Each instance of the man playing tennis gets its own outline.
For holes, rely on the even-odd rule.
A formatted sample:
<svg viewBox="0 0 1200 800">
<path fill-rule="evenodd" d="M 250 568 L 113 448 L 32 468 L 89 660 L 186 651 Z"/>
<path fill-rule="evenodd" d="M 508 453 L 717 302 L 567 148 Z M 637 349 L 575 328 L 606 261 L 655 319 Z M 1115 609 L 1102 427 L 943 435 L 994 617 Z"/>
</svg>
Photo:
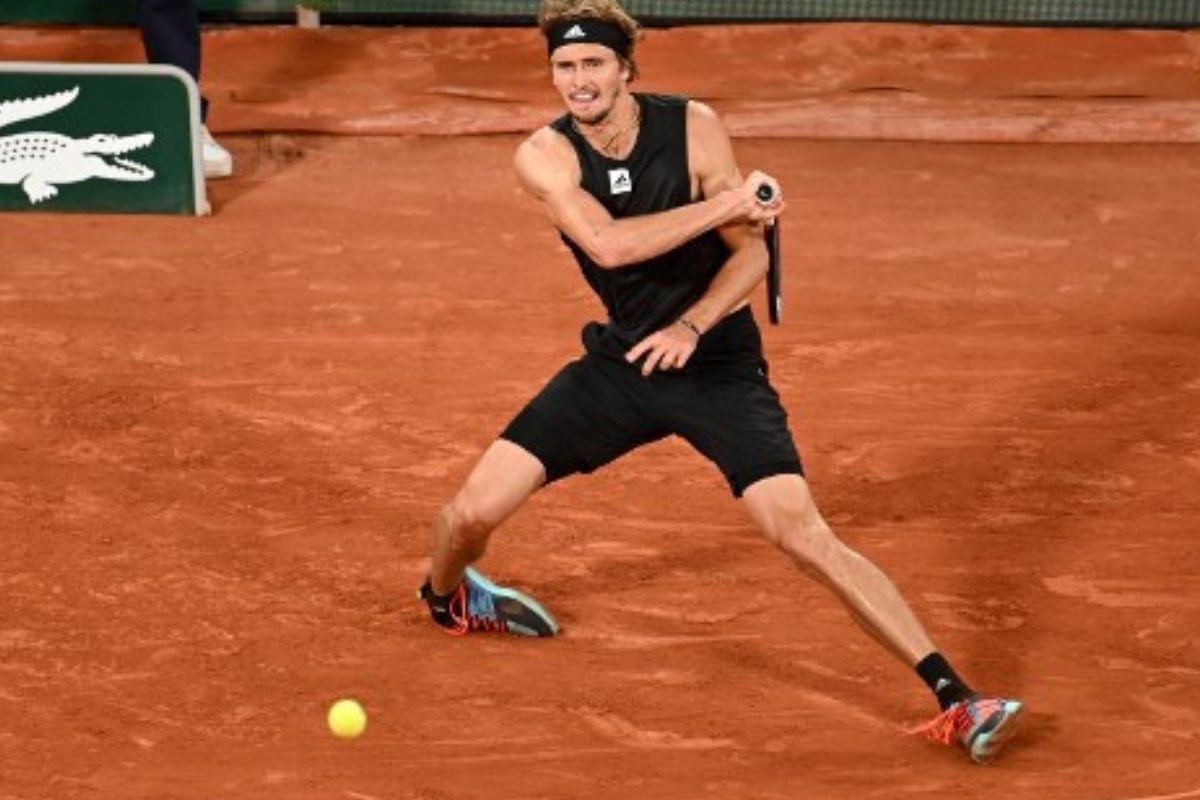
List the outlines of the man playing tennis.
<svg viewBox="0 0 1200 800">
<path fill-rule="evenodd" d="M 681 436 L 717 466 L 764 536 L 837 596 L 857 622 L 926 681 L 943 710 L 926 730 L 938 740 L 961 744 L 975 761 L 990 760 L 1012 733 L 1023 709 L 1020 701 L 976 695 L 939 653 L 895 586 L 874 564 L 839 541 L 815 508 L 779 397 L 768 381 L 760 334 L 746 299 L 768 271 L 761 226 L 784 211 L 783 195 L 774 179 L 757 172 L 742 181 L 728 135 L 712 109 L 684 98 L 630 93 L 629 85 L 638 72 L 632 56 L 639 28 L 615 0 L 543 0 L 538 20 L 549 47 L 551 75 L 568 113 L 523 141 L 515 156 L 516 171 L 524 188 L 540 201 L 608 312 L 608 321 L 584 327 L 585 353 L 560 371 L 487 449 L 456 496 L 437 514 L 430 576 L 420 592 L 435 622 L 453 634 L 495 630 L 531 636 L 553 636 L 557 623 L 533 598 L 488 580 L 469 566 L 483 555 L 491 533 L 539 488 L 570 475 L 591 472 L 642 445 L 672 435 Z M 763 205 L 754 196 L 762 183 L 772 187 L 773 200 Z"/>
</svg>

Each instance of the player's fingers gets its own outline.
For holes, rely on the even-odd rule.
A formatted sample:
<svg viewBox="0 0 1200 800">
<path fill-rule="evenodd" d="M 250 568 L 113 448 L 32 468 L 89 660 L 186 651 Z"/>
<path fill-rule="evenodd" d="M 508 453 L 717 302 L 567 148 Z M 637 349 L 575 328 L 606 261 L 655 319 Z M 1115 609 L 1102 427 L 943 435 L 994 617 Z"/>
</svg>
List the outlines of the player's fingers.
<svg viewBox="0 0 1200 800">
<path fill-rule="evenodd" d="M 654 348 L 647 357 L 644 363 L 641 371 L 643 376 L 649 377 L 658 366 L 664 354 L 664 350 L 660 348 Z"/>
<path fill-rule="evenodd" d="M 675 369 L 681 369 L 686 366 L 690 358 L 696 349 L 695 345 L 691 343 L 687 343 L 682 346 L 677 354 L 675 361 Z"/>
<path fill-rule="evenodd" d="M 682 347 L 672 352 L 664 361 L 664 368 L 677 369 L 681 368 L 686 361 L 687 357 L 687 348 Z"/>
<path fill-rule="evenodd" d="M 783 213 L 787 206 L 786 202 L 781 201 L 770 206 L 762 207 L 757 208 L 752 214 L 750 218 L 752 221 L 759 222 L 770 223 Z"/>
<path fill-rule="evenodd" d="M 644 339 L 627 352 L 625 356 L 627 362 L 631 363 L 635 362 L 649 349 L 655 344 L 655 335 Z"/>
</svg>

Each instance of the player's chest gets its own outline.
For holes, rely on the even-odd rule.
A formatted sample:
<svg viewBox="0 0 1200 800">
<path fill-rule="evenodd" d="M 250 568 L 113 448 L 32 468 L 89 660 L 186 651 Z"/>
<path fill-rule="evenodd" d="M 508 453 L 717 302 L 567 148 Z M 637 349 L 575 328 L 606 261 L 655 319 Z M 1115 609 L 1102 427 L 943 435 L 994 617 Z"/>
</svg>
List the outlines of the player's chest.
<svg viewBox="0 0 1200 800">
<path fill-rule="evenodd" d="M 660 212 L 688 203 L 692 196 L 692 180 L 689 174 L 686 159 L 674 157 L 668 149 L 622 161 L 598 158 L 593 160 L 584 176 L 583 186 L 615 217 L 620 217 Z"/>
</svg>

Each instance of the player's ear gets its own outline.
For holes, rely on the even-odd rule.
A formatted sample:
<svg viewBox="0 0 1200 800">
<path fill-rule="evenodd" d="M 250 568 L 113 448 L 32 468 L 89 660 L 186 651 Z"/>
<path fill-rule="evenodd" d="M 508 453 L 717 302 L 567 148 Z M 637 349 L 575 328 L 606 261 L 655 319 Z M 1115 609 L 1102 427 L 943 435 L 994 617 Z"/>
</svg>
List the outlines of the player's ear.
<svg viewBox="0 0 1200 800">
<path fill-rule="evenodd" d="M 625 83 L 631 82 L 633 78 L 633 70 L 630 61 L 624 58 L 620 58 L 621 69 L 620 76 Z"/>
</svg>

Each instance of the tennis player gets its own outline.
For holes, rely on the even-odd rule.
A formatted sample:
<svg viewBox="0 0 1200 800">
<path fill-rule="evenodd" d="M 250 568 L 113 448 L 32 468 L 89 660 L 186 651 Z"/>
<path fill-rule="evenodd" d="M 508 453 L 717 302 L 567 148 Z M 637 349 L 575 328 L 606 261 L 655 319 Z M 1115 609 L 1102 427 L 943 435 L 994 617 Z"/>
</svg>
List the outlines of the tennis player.
<svg viewBox="0 0 1200 800">
<path fill-rule="evenodd" d="M 436 623 L 455 635 L 487 630 L 548 637 L 559 631 L 553 617 L 530 596 L 494 583 L 469 566 L 483 555 L 492 532 L 541 487 L 575 474 L 593 472 L 636 448 L 674 434 L 715 464 L 762 534 L 808 575 L 829 588 L 861 626 L 927 683 L 942 711 L 924 730 L 945 743 L 958 742 L 976 762 L 990 760 L 1011 735 L 1023 709 L 1020 701 L 977 695 L 943 658 L 893 583 L 877 566 L 838 540 L 813 503 L 779 396 L 769 383 L 760 334 L 747 299 L 769 268 L 761 227 L 786 209 L 776 180 L 757 171 L 742 180 L 727 132 L 712 109 L 686 98 L 632 93 L 638 25 L 614 0 L 543 0 L 538 20 L 548 45 L 550 74 L 567 112 L 522 142 L 514 161 L 521 184 L 542 206 L 607 310 L 607 321 L 589 323 L 582 332 L 584 352 L 550 380 L 483 454 L 461 489 L 436 517 L 431 571 L 420 593 Z M 774 198 L 765 204 L 756 200 L 756 190 L 766 183 Z"/>
</svg>

